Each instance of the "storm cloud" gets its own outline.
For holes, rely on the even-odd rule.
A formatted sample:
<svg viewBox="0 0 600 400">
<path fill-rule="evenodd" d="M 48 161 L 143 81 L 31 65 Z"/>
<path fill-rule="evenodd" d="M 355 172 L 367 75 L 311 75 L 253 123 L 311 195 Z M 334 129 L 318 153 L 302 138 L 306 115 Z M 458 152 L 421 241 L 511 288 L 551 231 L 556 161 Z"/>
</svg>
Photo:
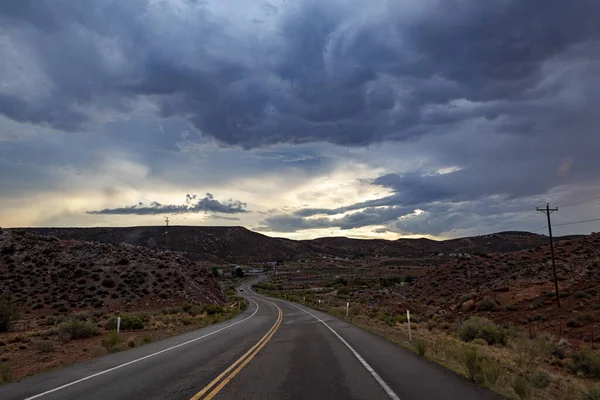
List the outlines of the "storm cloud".
<svg viewBox="0 0 600 400">
<path fill-rule="evenodd" d="M 558 109 L 551 102 L 557 90 L 539 88 L 552 72 L 548 63 L 559 61 L 564 54 L 571 51 L 573 60 L 586 61 L 598 54 L 600 4 L 584 0 L 535 2 L 509 1 L 426 1 L 427 7 L 419 7 L 415 2 L 305 2 L 261 8 L 264 20 L 273 22 L 266 28 L 242 32 L 205 2 L 162 3 L 137 0 L 126 2 L 97 1 L 84 7 L 70 2 L 14 0 L 3 4 L 0 13 L 3 35 L 8 38 L 0 50 L 4 60 L 14 55 L 1 72 L 14 80 L 0 90 L 0 113 L 17 121 L 47 125 L 74 132 L 94 122 L 100 110 L 111 109 L 116 113 L 131 112 L 140 96 L 150 99 L 157 104 L 161 116 L 185 116 L 201 131 L 224 143 L 248 148 L 282 142 L 295 143 L 326 141 L 338 144 L 362 145 L 385 140 L 404 140 L 467 120 L 506 118 L 504 128 L 531 135 L 568 116 L 566 112 L 548 114 L 539 122 L 537 117 Z"/>
<path fill-rule="evenodd" d="M 194 194 L 190 194 L 186 195 L 186 205 L 164 205 L 157 202 L 151 202 L 148 206 L 141 202 L 135 205 L 131 206 L 95 211 L 88 211 L 87 214 L 126 215 L 146 215 L 169 214 L 204 213 L 222 213 L 227 214 L 246 213 L 246 204 L 238 200 L 231 200 L 223 202 L 214 199 L 214 197 L 211 193 L 207 193 L 205 197 L 200 199 Z"/>
</svg>

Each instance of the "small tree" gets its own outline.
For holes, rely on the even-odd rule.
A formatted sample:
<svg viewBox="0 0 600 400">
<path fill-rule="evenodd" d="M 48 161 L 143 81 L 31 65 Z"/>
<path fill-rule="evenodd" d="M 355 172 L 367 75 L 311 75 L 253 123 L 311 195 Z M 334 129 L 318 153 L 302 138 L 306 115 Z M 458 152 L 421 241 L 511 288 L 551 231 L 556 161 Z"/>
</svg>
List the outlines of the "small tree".
<svg viewBox="0 0 600 400">
<path fill-rule="evenodd" d="M 234 277 L 239 278 L 243 278 L 244 276 L 244 271 L 240 268 L 236 268 L 234 272 Z"/>
<path fill-rule="evenodd" d="M 219 275 L 217 267 L 212 267 L 211 270 L 211 272 L 214 277 L 218 277 Z"/>
<path fill-rule="evenodd" d="M 18 318 L 18 311 L 16 305 L 13 301 L 11 295 L 2 295 L 0 298 L 0 332 L 7 332 L 10 328 L 12 321 Z"/>
</svg>

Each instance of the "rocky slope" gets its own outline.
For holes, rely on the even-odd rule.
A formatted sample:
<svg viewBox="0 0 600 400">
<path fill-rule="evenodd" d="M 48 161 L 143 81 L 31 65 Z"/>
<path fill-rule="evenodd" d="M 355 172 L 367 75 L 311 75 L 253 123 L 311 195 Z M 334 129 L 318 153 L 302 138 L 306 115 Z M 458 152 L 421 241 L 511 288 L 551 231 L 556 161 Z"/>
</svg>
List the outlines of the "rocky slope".
<svg viewBox="0 0 600 400">
<path fill-rule="evenodd" d="M 220 303 L 224 301 L 223 294 L 218 285 L 205 268 L 177 253 L 165 253 L 127 244 L 109 244 L 72 240 L 64 240 L 21 231 L 0 229 L 0 293 L 10 293 L 23 310 L 41 314 L 52 312 L 63 313 L 86 309 L 98 309 L 104 311 L 157 308 L 186 301 L 194 303 Z"/>
</svg>

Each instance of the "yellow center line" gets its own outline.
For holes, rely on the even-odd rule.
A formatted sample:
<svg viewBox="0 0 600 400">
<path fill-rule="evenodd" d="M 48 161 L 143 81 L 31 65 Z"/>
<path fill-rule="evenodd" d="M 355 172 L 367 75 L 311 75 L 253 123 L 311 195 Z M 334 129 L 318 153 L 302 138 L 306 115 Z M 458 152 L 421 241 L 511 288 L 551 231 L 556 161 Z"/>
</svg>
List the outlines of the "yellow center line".
<svg viewBox="0 0 600 400">
<path fill-rule="evenodd" d="M 275 304 L 269 301 L 266 301 L 278 309 L 278 317 L 276 322 L 267 333 L 263 336 L 259 342 L 255 345 L 218 376 L 200 391 L 190 399 L 193 400 L 199 400 L 203 396 L 218 382 L 228 373 L 241 363 L 241 365 L 236 369 L 203 399 L 207 400 L 212 399 L 234 376 L 238 374 L 241 369 L 251 360 L 255 357 L 258 352 L 264 347 L 274 334 L 281 324 L 283 316 L 282 310 Z"/>
</svg>

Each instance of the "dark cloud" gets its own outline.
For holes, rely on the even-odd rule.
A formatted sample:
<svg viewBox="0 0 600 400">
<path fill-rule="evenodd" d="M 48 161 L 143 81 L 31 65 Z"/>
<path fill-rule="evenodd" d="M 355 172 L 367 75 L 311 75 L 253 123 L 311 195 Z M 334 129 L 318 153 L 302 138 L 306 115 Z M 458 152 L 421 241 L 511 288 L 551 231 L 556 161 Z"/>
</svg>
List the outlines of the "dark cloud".
<svg viewBox="0 0 600 400">
<path fill-rule="evenodd" d="M 230 200 L 226 202 L 222 202 L 215 200 L 213 194 L 207 193 L 205 197 L 200 199 L 194 194 L 186 194 L 186 205 L 164 205 L 157 202 L 153 202 L 148 205 L 141 203 L 132 206 L 94 211 L 88 211 L 87 214 L 131 215 L 142 215 L 173 214 L 196 213 L 202 212 L 207 213 L 222 213 L 227 214 L 246 213 L 246 204 L 238 200 Z M 224 217 L 223 219 L 229 219 Z"/>
<path fill-rule="evenodd" d="M 115 109 L 128 112 L 137 96 L 150 96 L 159 104 L 161 116 L 184 116 L 203 132 L 227 144 L 248 148 L 281 142 L 298 143 L 325 141 L 340 144 L 361 145 L 384 140 L 403 140 L 471 119 L 485 118 L 491 121 L 506 116 L 505 129 L 534 133 L 568 115 L 551 113 L 556 108 L 547 101 L 557 93 L 534 91 L 552 73 L 547 64 L 574 48 L 598 42 L 600 3 L 585 0 L 536 2 L 509 1 L 434 1 L 426 11 L 413 11 L 410 3 L 317 2 L 309 1 L 275 10 L 271 7 L 259 6 L 266 19 L 278 18 L 277 28 L 260 41 L 222 20 L 206 3 L 182 3 L 189 20 L 172 11 L 168 3 L 151 3 L 141 0 L 122 2 L 99 1 L 85 7 L 71 2 L 13 0 L 3 5 L 0 15 L 4 31 L 16 43 L 34 51 L 36 67 L 51 84 L 45 96 L 14 90 L 0 94 L 0 113 L 14 119 L 69 130 L 79 130 L 97 114 L 93 110 Z M 588 47 L 583 54 L 588 60 L 599 54 L 596 48 Z M 479 102 L 474 106 L 450 103 L 456 100 Z"/>
</svg>

